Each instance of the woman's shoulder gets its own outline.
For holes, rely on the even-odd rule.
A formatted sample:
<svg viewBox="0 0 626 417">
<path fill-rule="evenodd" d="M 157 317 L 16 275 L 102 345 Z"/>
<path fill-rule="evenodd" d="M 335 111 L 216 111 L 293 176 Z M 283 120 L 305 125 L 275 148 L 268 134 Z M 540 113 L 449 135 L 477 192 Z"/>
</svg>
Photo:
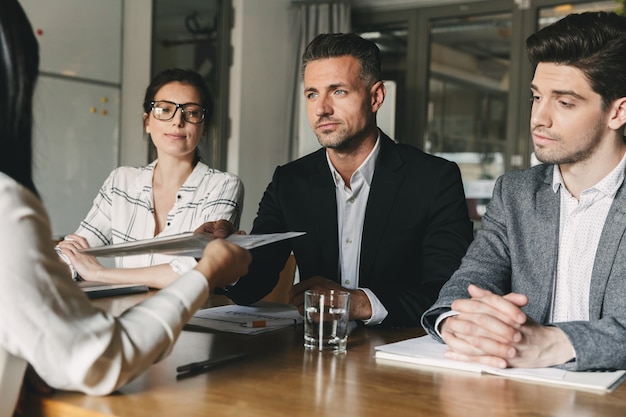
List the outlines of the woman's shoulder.
<svg viewBox="0 0 626 417">
<path fill-rule="evenodd" d="M 107 184 L 111 187 L 120 188 L 126 188 L 138 185 L 141 187 L 145 184 L 151 184 L 154 167 L 153 163 L 142 167 L 121 166 L 114 169 L 109 175 L 104 184 L 105 188 Z"/>
<path fill-rule="evenodd" d="M 154 171 L 155 162 L 154 162 L 144 166 L 135 167 L 133 166 L 120 166 L 116 168 L 111 172 L 110 176 L 121 178 L 129 177 L 133 178 L 147 173 L 149 173 L 151 176 Z"/>
<path fill-rule="evenodd" d="M 199 161 L 196 165 L 194 170 L 200 175 L 207 177 L 215 176 L 220 177 L 224 180 L 230 180 L 240 182 L 240 178 L 235 174 L 226 171 L 222 171 L 214 168 L 209 167 L 205 162 Z"/>
<path fill-rule="evenodd" d="M 39 200 L 35 194 L 4 173 L 0 172 L 0 200 L 4 207 L 5 204 L 9 206 L 13 203 L 27 203 L 30 205 L 34 202 Z"/>
<path fill-rule="evenodd" d="M 47 213 L 40 199 L 32 192 L 17 182 L 12 178 L 0 172 L 0 230 L 6 232 L 22 223 L 21 220 L 34 216 L 42 220 L 48 221 Z"/>
</svg>

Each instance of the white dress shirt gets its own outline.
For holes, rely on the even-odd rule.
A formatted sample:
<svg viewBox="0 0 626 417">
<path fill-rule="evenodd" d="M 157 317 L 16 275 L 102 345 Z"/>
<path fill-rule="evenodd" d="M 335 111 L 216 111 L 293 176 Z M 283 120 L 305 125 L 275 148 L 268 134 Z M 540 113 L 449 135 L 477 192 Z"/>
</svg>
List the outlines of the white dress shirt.
<svg viewBox="0 0 626 417">
<path fill-rule="evenodd" d="M 95 308 L 69 275 L 67 266 L 62 263 L 53 248 L 49 219 L 39 199 L 6 175 L 0 173 L 0 308 L 0 346 L 13 355 L 30 363 L 41 377 L 51 386 L 59 389 L 76 390 L 95 395 L 107 394 L 128 382 L 151 364 L 166 356 L 173 346 L 184 324 L 208 297 L 208 283 L 201 273 L 194 270 L 186 273 L 168 287 L 117 317 Z"/>
<path fill-rule="evenodd" d="M 602 231 L 610 208 L 616 194 L 624 179 L 624 172 L 626 165 L 626 155 L 617 166 L 605 177 L 592 187 L 583 191 L 578 200 L 569 192 L 564 184 L 559 168 L 555 166 L 553 178 L 553 189 L 556 194 L 560 189 L 560 219 L 558 256 L 555 286 L 552 308 L 552 322 L 565 322 L 582 320 L 589 321 L 589 299 L 591 276 L 595 258 Z"/>
<path fill-rule="evenodd" d="M 339 174 L 334 167 L 327 154 L 327 160 L 336 188 L 337 211 L 339 243 L 339 264 L 341 283 L 343 287 L 350 289 L 359 289 L 365 292 L 372 307 L 372 317 L 363 323 L 367 324 L 380 324 L 386 317 L 388 312 L 380 301 L 369 288 L 359 288 L 359 274 L 362 233 L 370 187 L 374 173 L 376 161 L 380 150 L 380 142 L 378 137 L 374 148 L 365 160 L 352 175 L 350 181 L 350 187 L 348 188 Z"/>
<path fill-rule="evenodd" d="M 200 160 L 179 191 L 174 205 L 168 214 L 165 228 L 155 237 L 154 201 L 152 184 L 154 171 L 158 159 L 142 168 L 121 167 L 114 170 L 104 183 L 95 199 L 92 207 L 75 233 L 86 238 L 91 247 L 128 242 L 194 231 L 198 227 L 206 222 L 226 219 L 238 227 L 242 209 L 244 192 L 241 180 L 235 175 L 210 168 Z M 181 274 L 197 265 L 193 257 L 176 257 L 153 253 L 139 255 L 116 257 L 115 262 L 117 268 L 143 267 L 168 263 L 176 273 Z"/>
</svg>

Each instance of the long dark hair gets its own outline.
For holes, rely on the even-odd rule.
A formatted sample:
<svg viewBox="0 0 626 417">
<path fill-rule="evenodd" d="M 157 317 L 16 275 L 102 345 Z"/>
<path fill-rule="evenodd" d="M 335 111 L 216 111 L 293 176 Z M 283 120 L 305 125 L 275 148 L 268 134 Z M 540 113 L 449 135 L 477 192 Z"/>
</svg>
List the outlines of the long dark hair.
<svg viewBox="0 0 626 417">
<path fill-rule="evenodd" d="M 2 145 L 0 153 L 0 171 L 9 176 L 32 191 L 36 193 L 32 177 L 32 103 L 33 93 L 38 72 L 39 58 L 39 47 L 30 23 L 23 10 L 17 0 L 1 0 L 0 5 L 0 138 Z"/>
</svg>

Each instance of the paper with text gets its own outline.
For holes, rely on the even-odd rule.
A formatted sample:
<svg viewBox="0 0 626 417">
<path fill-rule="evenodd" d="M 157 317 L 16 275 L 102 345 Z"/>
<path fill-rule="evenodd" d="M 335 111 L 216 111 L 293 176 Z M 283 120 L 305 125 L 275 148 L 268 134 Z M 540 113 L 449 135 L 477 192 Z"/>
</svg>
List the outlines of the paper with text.
<svg viewBox="0 0 626 417">
<path fill-rule="evenodd" d="M 291 326 L 302 323 L 303 319 L 295 306 L 291 305 L 262 302 L 249 306 L 228 305 L 198 310 L 189 322 L 186 327 L 190 329 L 210 329 L 234 333 L 251 334 L 256 334 Z M 249 327 L 246 325 L 252 322 L 264 322 L 267 324 L 260 327 Z"/>
</svg>

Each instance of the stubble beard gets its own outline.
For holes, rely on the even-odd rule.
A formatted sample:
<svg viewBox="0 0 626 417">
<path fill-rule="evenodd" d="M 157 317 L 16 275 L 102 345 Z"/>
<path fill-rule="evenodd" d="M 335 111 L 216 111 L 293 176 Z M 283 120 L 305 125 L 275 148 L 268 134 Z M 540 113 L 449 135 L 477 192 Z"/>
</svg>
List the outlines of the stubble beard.
<svg viewBox="0 0 626 417">
<path fill-rule="evenodd" d="M 352 132 L 352 135 L 343 125 L 336 130 L 321 131 L 320 133 L 314 132 L 321 146 L 327 149 L 331 149 L 341 153 L 345 153 L 357 149 L 367 135 L 368 128 L 367 125 L 357 132 Z"/>
<path fill-rule="evenodd" d="M 539 161 L 545 164 L 561 165 L 578 163 L 587 160 L 593 152 L 593 150 L 589 149 L 580 150 L 574 153 L 570 154 L 560 154 L 557 152 L 552 152 L 546 149 L 544 153 L 542 150 L 536 148 L 535 153 L 536 156 Z"/>
<path fill-rule="evenodd" d="M 600 145 L 601 141 L 599 131 L 596 129 L 589 133 L 588 139 L 584 141 L 585 145 L 583 148 L 575 149 L 571 151 L 564 150 L 559 148 L 555 149 L 551 149 L 551 147 L 541 146 L 534 145 L 535 155 L 539 161 L 545 164 L 562 165 L 579 163 L 587 160 L 593 155 Z M 562 143 L 562 137 L 551 135 L 558 143 Z"/>
<path fill-rule="evenodd" d="M 339 131 L 329 132 L 323 132 L 316 134 L 318 141 L 322 147 L 329 149 L 339 150 L 348 149 L 350 144 L 354 137 L 349 137 L 343 129 Z"/>
</svg>

